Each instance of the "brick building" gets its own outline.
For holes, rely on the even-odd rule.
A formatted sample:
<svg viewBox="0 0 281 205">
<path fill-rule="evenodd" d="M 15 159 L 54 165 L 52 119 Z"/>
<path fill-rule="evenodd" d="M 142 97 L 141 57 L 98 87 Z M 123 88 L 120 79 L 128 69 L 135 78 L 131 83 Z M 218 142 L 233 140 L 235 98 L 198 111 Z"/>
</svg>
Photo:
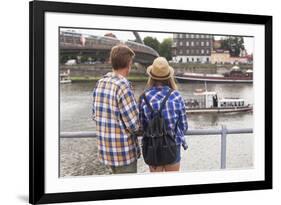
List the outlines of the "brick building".
<svg viewBox="0 0 281 205">
<path fill-rule="evenodd" d="M 210 59 L 212 48 L 213 36 L 209 34 L 184 33 L 173 34 L 172 57 L 173 62 L 179 62 L 186 63 L 190 62 L 197 63 L 206 63 L 210 62 L 211 58 Z"/>
</svg>

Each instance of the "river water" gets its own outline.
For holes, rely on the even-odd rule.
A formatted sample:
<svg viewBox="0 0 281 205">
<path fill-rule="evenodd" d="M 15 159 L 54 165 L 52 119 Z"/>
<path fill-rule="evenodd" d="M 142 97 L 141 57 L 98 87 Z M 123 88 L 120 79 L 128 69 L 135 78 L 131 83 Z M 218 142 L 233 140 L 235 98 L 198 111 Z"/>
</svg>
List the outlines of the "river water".
<svg viewBox="0 0 281 205">
<path fill-rule="evenodd" d="M 60 131 L 95 131 L 95 125 L 91 119 L 92 99 L 92 92 L 95 82 L 82 83 L 60 84 Z M 97 143 L 96 139 L 60 139 L 60 176 L 79 176 L 103 174 L 110 174 L 110 170 L 98 162 L 97 157 Z M 220 135 L 211 136 L 187 136 L 188 150 L 182 152 L 181 171 L 192 171 L 197 170 L 201 171 L 208 170 L 215 170 L 220 168 Z M 253 115 L 250 111 L 245 113 L 232 113 L 192 114 L 188 115 L 188 119 L 189 129 L 211 129 L 220 128 L 225 125 L 229 128 L 253 128 Z M 227 161 L 226 165 L 227 169 L 244 169 L 253 167 L 254 136 L 250 134 L 227 135 Z M 239 97 L 245 99 L 247 104 L 253 104 L 254 100 L 253 91 L 253 86 L 250 84 L 207 84 L 208 91 L 216 91 L 219 97 Z M 185 83 L 179 85 L 179 90 L 183 97 L 187 99 L 191 97 L 195 89 L 205 88 L 203 83 Z M 145 87 L 145 82 L 132 82 L 136 99 L 142 93 Z M 147 166 L 143 163 L 143 159 L 138 161 L 138 172 L 148 172 Z"/>
</svg>

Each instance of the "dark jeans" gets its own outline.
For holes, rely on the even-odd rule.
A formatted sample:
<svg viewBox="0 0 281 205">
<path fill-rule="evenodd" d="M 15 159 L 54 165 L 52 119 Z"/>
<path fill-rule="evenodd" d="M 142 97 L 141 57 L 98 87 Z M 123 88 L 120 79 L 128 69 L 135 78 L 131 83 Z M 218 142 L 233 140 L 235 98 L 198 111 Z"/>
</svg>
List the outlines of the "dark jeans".
<svg viewBox="0 0 281 205">
<path fill-rule="evenodd" d="M 111 167 L 113 174 L 117 174 L 132 173 L 137 173 L 137 160 L 128 165 L 120 166 L 111 166 Z"/>
</svg>

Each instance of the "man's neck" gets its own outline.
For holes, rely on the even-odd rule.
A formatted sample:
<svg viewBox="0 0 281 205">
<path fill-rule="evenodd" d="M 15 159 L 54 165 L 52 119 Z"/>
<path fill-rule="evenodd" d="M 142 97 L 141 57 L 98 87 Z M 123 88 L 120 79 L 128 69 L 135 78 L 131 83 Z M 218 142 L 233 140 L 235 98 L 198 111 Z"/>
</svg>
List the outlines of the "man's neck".
<svg viewBox="0 0 281 205">
<path fill-rule="evenodd" d="M 126 68 L 121 68 L 123 69 L 113 70 L 114 73 L 124 76 L 122 77 L 127 77 L 128 76 L 128 72 Z"/>
</svg>

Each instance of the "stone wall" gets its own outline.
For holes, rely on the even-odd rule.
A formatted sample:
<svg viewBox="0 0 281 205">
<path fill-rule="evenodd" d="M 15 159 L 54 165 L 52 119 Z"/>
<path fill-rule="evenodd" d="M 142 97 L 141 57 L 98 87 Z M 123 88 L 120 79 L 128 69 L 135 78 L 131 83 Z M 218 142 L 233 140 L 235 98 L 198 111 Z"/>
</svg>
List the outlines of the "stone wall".
<svg viewBox="0 0 281 205">
<path fill-rule="evenodd" d="M 70 76 L 101 76 L 107 73 L 112 71 L 112 68 L 110 64 L 93 64 L 95 65 L 89 64 L 91 65 L 85 64 L 79 64 L 77 65 L 60 65 L 60 72 L 67 72 L 69 69 L 70 73 Z M 137 64 L 136 66 L 135 63 L 132 67 L 131 73 L 138 74 L 145 74 L 146 68 L 142 66 Z"/>
</svg>

